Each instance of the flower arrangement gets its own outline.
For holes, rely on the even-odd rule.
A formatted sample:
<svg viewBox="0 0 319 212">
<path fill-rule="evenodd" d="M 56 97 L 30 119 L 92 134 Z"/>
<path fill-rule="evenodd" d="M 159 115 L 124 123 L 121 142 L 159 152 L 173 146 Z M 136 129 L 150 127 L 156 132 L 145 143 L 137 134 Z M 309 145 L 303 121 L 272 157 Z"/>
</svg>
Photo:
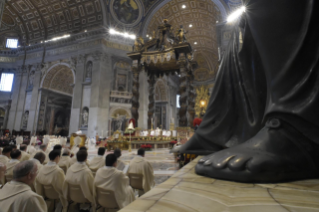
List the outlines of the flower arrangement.
<svg viewBox="0 0 319 212">
<path fill-rule="evenodd" d="M 141 148 L 145 149 L 145 151 L 151 151 L 152 149 L 152 145 L 150 144 L 144 144 L 146 145 L 141 145 Z"/>
<path fill-rule="evenodd" d="M 106 144 L 108 143 L 104 144 L 104 146 L 106 149 L 108 145 Z"/>
<path fill-rule="evenodd" d="M 101 142 L 102 141 L 96 141 L 96 145 L 99 145 Z"/>
</svg>

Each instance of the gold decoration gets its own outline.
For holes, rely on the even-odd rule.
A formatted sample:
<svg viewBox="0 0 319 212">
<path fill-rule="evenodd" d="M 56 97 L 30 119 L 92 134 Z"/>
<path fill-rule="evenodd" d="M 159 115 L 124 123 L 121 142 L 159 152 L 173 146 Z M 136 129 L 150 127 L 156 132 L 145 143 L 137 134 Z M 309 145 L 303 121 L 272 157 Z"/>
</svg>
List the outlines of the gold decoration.
<svg viewBox="0 0 319 212">
<path fill-rule="evenodd" d="M 75 133 L 72 133 L 70 139 L 70 148 L 71 146 L 71 149 L 74 144 L 74 139 L 79 136 L 81 139 L 81 144 L 80 142 L 79 147 L 85 146 L 85 142 L 87 138 L 86 135 L 82 134 L 83 135 L 79 135 Z"/>
<path fill-rule="evenodd" d="M 197 88 L 196 89 L 196 95 L 197 93 L 195 104 L 195 114 L 198 116 L 200 116 L 201 113 L 205 113 L 206 111 L 209 100 L 209 90 L 207 86 L 201 86 Z"/>
</svg>

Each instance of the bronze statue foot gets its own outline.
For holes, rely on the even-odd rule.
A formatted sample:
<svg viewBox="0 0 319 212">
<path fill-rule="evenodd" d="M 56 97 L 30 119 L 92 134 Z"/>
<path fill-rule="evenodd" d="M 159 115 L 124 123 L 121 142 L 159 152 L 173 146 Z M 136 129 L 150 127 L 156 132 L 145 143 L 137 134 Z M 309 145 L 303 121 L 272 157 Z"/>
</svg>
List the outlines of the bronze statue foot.
<svg viewBox="0 0 319 212">
<path fill-rule="evenodd" d="M 319 177 L 318 164 L 319 158 L 318 153 L 319 145 L 314 143 L 301 134 L 294 128 L 288 124 L 278 119 L 271 119 L 254 137 L 241 144 L 212 154 L 201 159 L 196 166 L 196 173 L 202 175 L 220 179 L 242 182 L 270 183 L 306 179 Z"/>
<path fill-rule="evenodd" d="M 213 143 L 206 144 L 203 142 L 199 142 L 197 141 L 202 139 L 195 133 L 188 141 L 179 148 L 178 147 L 178 152 L 189 154 L 206 155 L 208 155 L 221 150 L 223 147 Z M 176 152 L 176 150 L 172 149 L 172 152 Z"/>
</svg>

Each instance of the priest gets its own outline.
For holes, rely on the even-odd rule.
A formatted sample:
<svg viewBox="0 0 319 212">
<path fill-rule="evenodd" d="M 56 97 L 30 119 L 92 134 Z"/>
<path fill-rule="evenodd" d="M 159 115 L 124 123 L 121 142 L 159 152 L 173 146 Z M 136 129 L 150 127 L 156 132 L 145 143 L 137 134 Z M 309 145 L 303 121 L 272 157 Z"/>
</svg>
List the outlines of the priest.
<svg viewBox="0 0 319 212">
<path fill-rule="evenodd" d="M 0 178 L 1 188 L 5 183 L 4 178 L 6 171 L 6 165 L 2 163 L 0 163 Z"/>
<path fill-rule="evenodd" d="M 38 170 L 42 170 L 41 169 L 43 166 L 44 161 L 46 156 L 43 152 L 40 152 L 36 153 L 34 157 L 29 160 L 31 160 L 35 162 L 37 164 Z"/>
<path fill-rule="evenodd" d="M 114 154 L 117 158 L 117 164 L 116 168 L 119 170 L 123 171 L 125 167 L 125 163 L 121 160 L 119 159 L 121 156 L 121 150 L 118 148 L 117 147 L 114 151 Z"/>
<path fill-rule="evenodd" d="M 69 149 L 65 149 L 64 148 L 63 153 L 60 160 L 58 164 L 60 168 L 64 167 L 64 168 L 67 172 L 68 169 L 71 165 L 70 151 Z"/>
<path fill-rule="evenodd" d="M 63 211 L 66 212 L 68 203 L 66 199 L 64 198 L 62 189 L 65 178 L 65 176 L 64 172 L 58 165 L 60 158 L 60 154 L 61 154 L 59 150 L 54 150 L 49 153 L 49 157 L 50 161 L 44 166 L 42 168 L 39 172 L 37 177 L 36 178 L 35 183 L 35 187 L 36 193 L 44 197 L 45 198 L 43 185 L 51 185 L 55 191 L 59 194 L 59 198 L 61 203 L 63 207 Z"/>
<path fill-rule="evenodd" d="M 28 154 L 33 155 L 36 151 L 35 147 L 34 147 L 36 143 L 36 136 L 32 136 L 30 142 L 30 143 L 27 148 L 27 153 L 30 153 Z"/>
<path fill-rule="evenodd" d="M 21 144 L 20 146 L 21 156 L 22 154 L 20 161 L 22 161 L 29 160 L 31 156 L 26 152 L 27 148 L 27 145 L 23 144 Z"/>
<path fill-rule="evenodd" d="M 127 173 L 130 174 L 130 173 L 135 174 L 142 174 L 143 176 L 143 189 L 145 193 L 149 191 L 155 185 L 153 168 L 151 164 L 144 158 L 145 154 L 145 150 L 143 148 L 139 148 L 141 149 L 138 149 L 138 155 L 130 162 L 129 167 Z M 139 194 L 140 196 L 144 194 L 140 190 Z"/>
<path fill-rule="evenodd" d="M 5 185 L 1 190 L 0 195 L 0 207 L 1 211 L 11 212 L 34 211 L 47 211 L 47 207 L 45 202 L 43 198 L 39 195 L 35 193 L 31 190 L 30 186 L 34 181 L 36 177 L 37 173 L 37 165 L 33 161 L 29 160 L 28 161 L 24 161 L 20 163 L 14 168 L 13 175 L 13 180 Z"/>
<path fill-rule="evenodd" d="M 93 187 L 94 179 L 93 175 L 91 171 L 86 164 L 87 157 L 88 155 L 87 151 L 83 150 L 79 150 L 76 155 L 77 161 L 77 162 L 70 167 L 67 172 L 65 180 L 63 187 L 63 192 L 65 199 L 69 200 L 70 199 L 69 190 L 69 184 L 78 185 L 81 187 L 81 191 L 86 199 L 92 204 L 92 208 L 94 212 L 95 210 L 95 198 L 93 192 Z"/>
<path fill-rule="evenodd" d="M 7 167 L 6 175 L 5 173 L 6 178 L 9 177 L 11 179 L 13 175 L 13 170 L 15 166 L 19 163 L 20 163 L 21 158 L 22 154 L 21 156 L 21 151 L 19 150 L 14 150 L 10 153 L 11 159 L 11 161 L 10 159 L 6 165 Z"/>
<path fill-rule="evenodd" d="M 104 155 L 105 153 L 105 149 L 104 147 L 100 147 L 98 150 L 98 155 L 96 156 L 91 160 L 89 164 L 90 164 L 89 167 L 93 173 L 97 172 L 98 169 L 104 166 L 105 166 L 105 159 Z"/>
<path fill-rule="evenodd" d="M 94 182 L 94 187 L 96 195 L 99 195 L 97 194 L 98 188 L 100 188 L 105 189 L 113 191 L 115 195 L 116 201 L 120 209 L 121 209 L 135 200 L 135 198 L 133 190 L 129 184 L 129 178 L 121 171 L 120 171 L 116 168 L 117 166 L 117 156 L 114 155 L 116 154 L 110 154 L 106 156 L 105 161 L 105 166 L 101 168 L 97 171 L 96 176 Z"/>
<path fill-rule="evenodd" d="M 7 147 L 4 147 L 2 151 L 2 155 L 0 155 L 0 162 L 4 164 L 8 164 L 7 163 L 10 159 L 10 154 L 12 150 L 13 149 L 9 146 L 5 146 Z"/>
<path fill-rule="evenodd" d="M 49 158 L 46 152 L 47 152 L 47 145 L 46 144 L 42 144 L 41 146 L 40 144 L 40 149 L 35 152 L 34 155 L 39 152 L 40 152 L 44 153 L 46 157 L 45 156 L 44 164 L 46 164 L 49 160 Z"/>
<path fill-rule="evenodd" d="M 70 162 L 70 166 L 76 163 L 77 161 L 77 154 L 76 154 L 71 158 Z M 81 150 L 87 151 L 87 148 L 84 146 L 83 146 L 79 148 L 79 152 Z M 85 162 L 88 167 L 89 167 L 89 162 L 86 160 Z M 72 151 L 71 152 L 72 154 Z"/>
</svg>

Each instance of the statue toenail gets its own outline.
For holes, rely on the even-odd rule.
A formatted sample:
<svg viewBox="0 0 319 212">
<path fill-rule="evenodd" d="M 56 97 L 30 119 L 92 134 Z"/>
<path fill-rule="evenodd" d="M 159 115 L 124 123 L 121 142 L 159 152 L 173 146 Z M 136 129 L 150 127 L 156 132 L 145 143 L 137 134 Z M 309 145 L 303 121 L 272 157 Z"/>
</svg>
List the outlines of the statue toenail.
<svg viewBox="0 0 319 212">
<path fill-rule="evenodd" d="M 206 165 L 210 165 L 212 163 L 210 162 L 212 161 L 208 160 L 203 164 Z"/>
<path fill-rule="evenodd" d="M 268 120 L 266 124 L 266 127 L 271 128 L 279 128 L 281 124 L 279 119 L 277 119 L 273 118 L 273 119 Z"/>
<path fill-rule="evenodd" d="M 204 163 L 206 161 L 204 159 L 200 159 L 199 161 L 200 163 Z"/>
</svg>

